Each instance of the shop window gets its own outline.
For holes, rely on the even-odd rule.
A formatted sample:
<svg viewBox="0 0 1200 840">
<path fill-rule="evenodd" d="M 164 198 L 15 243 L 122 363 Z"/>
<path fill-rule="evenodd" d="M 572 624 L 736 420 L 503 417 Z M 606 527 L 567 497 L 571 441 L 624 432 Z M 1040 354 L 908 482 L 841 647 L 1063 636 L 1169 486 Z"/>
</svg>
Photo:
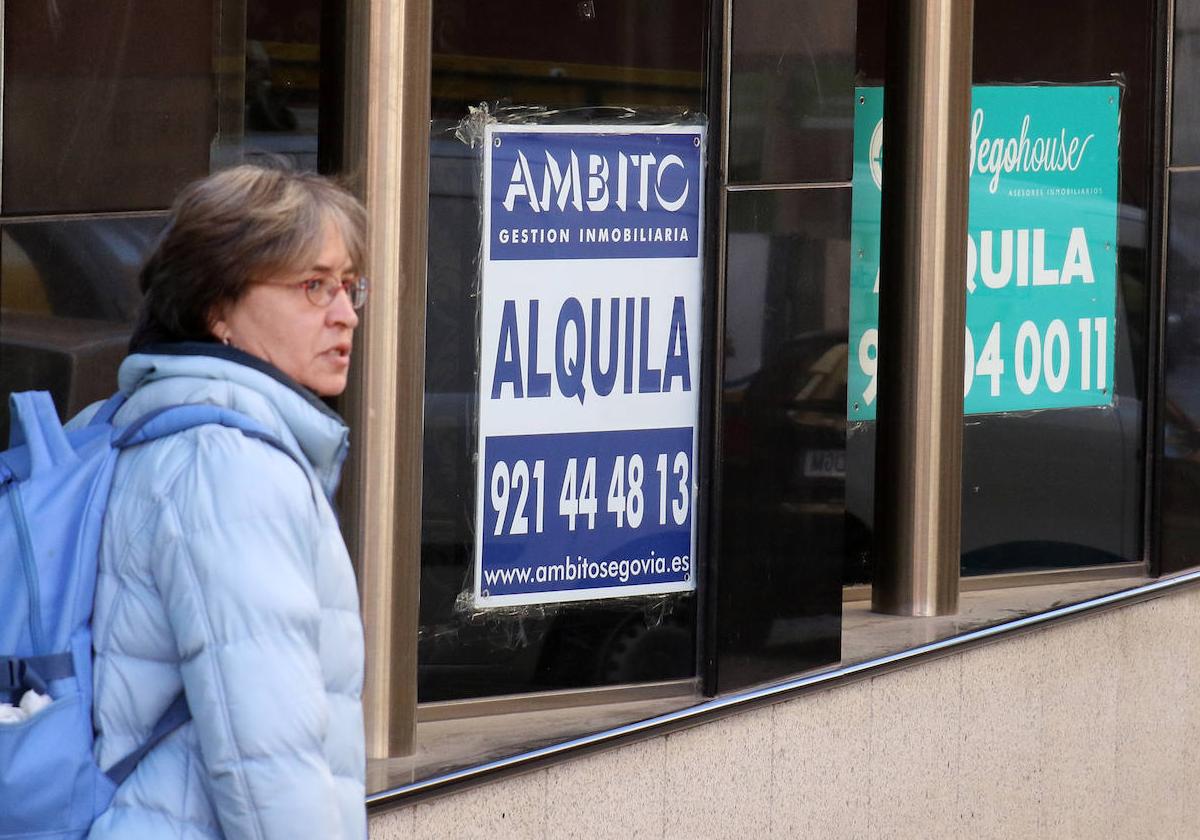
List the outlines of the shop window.
<svg viewBox="0 0 1200 840">
<path fill-rule="evenodd" d="M 881 113 L 857 127 L 863 111 L 880 105 L 885 12 L 883 0 L 809 7 L 747 0 L 733 4 L 728 182 L 722 184 L 724 269 L 717 323 L 723 376 L 712 401 L 715 458 L 709 496 L 713 540 L 702 562 L 711 576 L 700 592 L 700 629 L 689 612 L 636 614 L 634 636 L 681 615 L 678 652 L 700 643 L 703 666 L 695 672 L 683 653 L 666 653 L 655 668 L 615 678 L 595 664 L 602 638 L 623 638 L 613 624 L 633 615 L 602 604 L 511 613 L 470 611 L 478 367 L 479 177 L 475 153 L 453 136 L 465 108 L 482 101 L 566 108 L 589 120 L 603 104 L 689 103 L 686 96 L 651 97 L 635 62 L 623 58 L 625 89 L 587 62 L 604 65 L 649 29 L 692 31 L 657 18 L 647 26 L 636 8 L 621 6 L 630 37 L 595 50 L 586 26 L 606 13 L 599 1 L 523 13 L 548 25 L 535 38 L 503 8 L 483 19 L 449 2 L 434 5 L 434 130 L 432 148 L 424 502 L 418 756 L 376 767 L 377 787 L 433 777 L 432 788 L 456 781 L 440 772 L 677 709 L 699 698 L 678 696 L 659 706 L 612 710 L 583 697 L 505 698 L 492 706 L 427 702 L 544 689 L 594 686 L 696 673 L 705 693 L 725 696 L 694 708 L 701 715 L 724 703 L 760 704 L 772 679 L 782 691 L 802 690 L 835 660 L 857 679 L 864 661 L 892 668 L 917 648 L 1146 581 L 1142 547 L 1147 343 L 1151 305 L 1151 136 L 1153 8 L 1078 0 L 1060 4 L 977 2 L 974 81 L 982 95 L 1038 119 L 1070 109 L 1040 91 L 1067 88 L 1103 126 L 1093 139 L 1107 144 L 1096 201 L 1067 184 L 1046 212 L 1108 223 L 1111 235 L 1085 242 L 1105 269 L 1104 324 L 1097 333 L 1096 314 L 1074 313 L 1069 337 L 1039 321 L 1038 375 L 1061 395 L 1068 337 L 1076 365 L 1090 352 L 1092 400 L 967 411 L 964 443 L 960 611 L 952 616 L 909 619 L 870 612 L 875 446 L 862 303 L 863 265 L 874 255 L 860 234 L 872 221 L 860 211 L 860 179 L 878 194 L 878 149 L 870 144 Z M 1183 171 L 1172 179 L 1164 492 L 1165 544 L 1185 565 L 1195 518 L 1187 511 L 1196 422 L 1189 415 L 1189 241 L 1195 240 L 1195 187 Z M 1007 351 L 989 357 L 987 330 L 973 338 L 973 389 L 989 389 L 1001 358 L 1013 378 L 1015 334 L 1044 311 L 1004 323 Z M 585 708 L 448 724 L 450 716 L 544 709 L 556 702 Z M 1033 335 L 1026 329 L 1022 396 L 1032 395 Z M 555 625 L 568 616 L 583 629 L 564 644 Z M 1077 264 L 1074 289 L 1100 283 Z M 513 725 L 503 745 L 481 735 Z M 583 667 L 572 677 L 557 668 L 572 660 Z M 1034 177 L 1015 190 L 1042 190 Z"/>
<path fill-rule="evenodd" d="M 61 413 L 68 416 L 112 392 L 140 301 L 135 275 L 162 226 L 167 209 L 181 186 L 215 169 L 247 160 L 266 160 L 309 169 L 318 168 L 318 127 L 321 102 L 321 2 L 285 3 L 264 0 L 182 0 L 168 4 L 121 0 L 111 3 L 9 3 L 3 6 L 2 168 L 0 206 L 0 391 L 48 388 Z M 7 403 L 0 405 L 0 431 L 7 440 Z"/>
<path fill-rule="evenodd" d="M 477 608 L 474 602 L 475 560 L 477 390 L 480 360 L 479 289 L 481 242 L 480 153 L 454 135 L 469 106 L 532 106 L 551 112 L 543 118 L 574 125 L 601 124 L 637 113 L 639 122 L 671 121 L 703 112 L 705 8 L 702 4 L 675 2 L 650 6 L 626 0 L 615 2 L 470 4 L 454 0 L 438 0 L 433 7 L 433 60 L 429 222 L 423 510 L 418 684 L 420 702 L 692 678 L 696 671 L 696 597 L 688 594 L 536 604 L 521 608 Z M 702 335 L 698 324 L 691 338 L 698 354 Z M 555 516 L 560 500 L 556 493 L 546 503 Z M 604 506 L 606 485 L 597 491 Z"/>
<path fill-rule="evenodd" d="M 132 0 L 107 4 L 10 3 L 4 7 L 4 142 L 2 203 L 4 214 L 160 209 L 169 204 L 176 186 L 208 172 L 209 145 L 215 130 L 212 75 L 212 3 L 208 0 L 164 4 Z"/>
<path fill-rule="evenodd" d="M 966 576 L 1135 563 L 1142 560 L 1145 374 L 1149 300 L 1149 170 L 1151 161 L 1148 115 L 1152 99 L 1151 38 L 1154 11 L 1147 5 L 1102 6 L 1092 0 L 1064 4 L 978 2 L 975 8 L 974 78 L 977 100 L 980 87 L 1002 86 L 992 99 L 1021 97 L 1003 85 L 1116 86 L 1120 119 L 1116 171 L 1108 174 L 1105 196 L 1115 235 L 1101 237 L 1089 245 L 1115 275 L 1115 288 L 1107 287 L 1102 341 L 1111 343 L 1112 369 L 1103 371 L 1113 392 L 1095 404 L 1032 410 L 972 411 L 969 399 L 963 443 L 962 572 Z M 852 423 L 848 434 L 847 475 L 851 515 L 870 529 L 873 500 L 874 423 Z M 1084 353 L 1098 350 L 1101 339 L 1080 338 L 1078 319 L 1049 309 L 1028 311 L 1001 325 L 1004 343 L 999 357 L 1013 370 L 1018 332 L 1025 318 L 1038 323 L 1043 334 L 1055 318 L 1070 326 L 1069 344 L 1074 351 L 1071 375 L 1081 382 Z M 883 2 L 862 0 L 859 15 L 859 76 L 869 84 L 880 84 L 883 72 Z M 1091 198 L 1065 194 L 1052 210 L 1065 222 L 1096 212 Z M 974 372 L 987 370 L 987 331 L 974 337 Z M 1060 48 L 1059 35 L 1067 25 L 1079 34 L 1068 51 Z M 1061 355 L 1054 355 L 1054 364 L 1065 370 Z M 1028 113 L 1039 111 L 1031 98 Z M 1075 22 L 1089 20 L 1081 30 Z"/>
<path fill-rule="evenodd" d="M 656 7 L 652 19 L 623 4 L 624 24 L 601 36 L 607 7 L 598 2 L 480 12 L 451 2 L 435 3 L 426 369 L 417 754 L 374 763 L 374 789 L 417 782 L 398 796 L 454 785 L 458 768 L 511 756 L 539 763 L 584 744 L 567 740 L 664 713 L 654 724 L 676 725 L 680 705 L 701 716 L 733 704 L 757 705 L 772 691 L 802 691 L 830 676 L 862 678 L 868 669 L 897 667 L 910 653 L 940 655 L 944 640 L 982 641 L 975 631 L 1146 582 L 1142 548 L 1147 336 L 1150 324 L 1151 136 L 1153 9 L 1074 0 L 1067 5 L 976 3 L 976 90 L 1038 118 L 1080 107 L 1103 123 L 1102 202 L 1064 187 L 1055 211 L 1105 216 L 1112 236 L 1086 242 L 1106 268 L 1104 315 L 1075 313 L 1070 327 L 1076 363 L 1089 351 L 1091 401 L 967 412 L 964 440 L 961 601 L 957 615 L 914 618 L 872 613 L 874 425 L 870 410 L 870 352 L 863 356 L 862 266 L 873 256 L 861 237 L 860 179 L 878 196 L 880 148 L 871 144 L 881 112 L 859 127 L 862 112 L 880 104 L 885 12 L 883 0 L 788 7 L 748 0 L 733 4 L 728 180 L 721 184 L 724 289 L 712 290 L 721 319 L 709 337 L 724 374 L 704 410 L 714 429 L 705 579 L 697 597 L 651 600 L 640 608 L 619 602 L 481 611 L 473 601 L 481 334 L 478 328 L 481 239 L 480 151 L 456 136 L 468 106 L 541 106 L 538 119 L 600 123 L 613 117 L 603 106 L 698 108 L 703 88 L 664 71 L 688 70 L 717 84 L 721 71 L 702 65 L 701 27 L 673 19 L 676 6 Z M 1186 511 L 1191 422 L 1186 418 L 1188 373 L 1168 371 L 1166 514 L 1181 548 L 1194 527 Z M 1171 228 L 1172 270 L 1168 350 L 1186 364 L 1190 222 Z M 1060 395 L 1065 359 L 1059 327 L 1039 322 L 1038 376 Z M 624 691 L 628 684 L 695 675 L 701 691 L 627 705 L 602 702 L 648 695 Z M 974 338 L 973 388 L 991 390 L 988 330 Z M 696 34 L 694 57 L 681 64 L 665 59 L 669 32 Z M 1192 212 L 1190 184 L 1177 172 L 1173 211 Z M 1032 313 L 1011 323 L 1005 365 L 1013 378 L 1014 340 Z M 1032 393 L 1033 335 L 1027 334 L 1022 383 Z M 1034 99 L 1047 88 L 1079 102 Z M 547 690 L 606 686 L 621 690 L 575 693 Z M 1092 284 L 1078 263 L 1075 290 Z M 1071 49 L 1062 49 L 1061 32 L 1074 32 Z"/>
</svg>

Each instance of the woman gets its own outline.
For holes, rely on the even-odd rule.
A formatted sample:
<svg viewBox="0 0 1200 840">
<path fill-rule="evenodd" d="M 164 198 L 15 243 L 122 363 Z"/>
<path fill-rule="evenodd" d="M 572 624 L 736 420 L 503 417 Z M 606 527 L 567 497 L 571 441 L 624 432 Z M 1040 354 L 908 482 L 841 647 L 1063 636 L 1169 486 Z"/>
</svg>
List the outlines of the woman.
<svg viewBox="0 0 1200 840">
<path fill-rule="evenodd" d="M 183 691 L 192 718 L 146 754 L 92 829 L 91 838 L 365 838 L 362 696 L 363 638 L 353 571 L 330 503 L 348 447 L 346 425 L 317 398 L 338 395 L 346 386 L 354 330 L 367 292 L 362 267 L 366 212 L 352 196 L 318 176 L 241 166 L 190 185 L 176 202 L 167 231 L 140 274 L 144 308 L 118 381 L 128 398 L 114 421 L 120 426 L 162 407 L 186 403 L 213 403 L 251 417 L 285 445 L 287 453 L 234 429 L 213 425 L 197 427 L 126 451 L 120 456 L 104 525 L 94 617 L 96 755 L 105 770 L 143 743 L 164 712 Z"/>
</svg>

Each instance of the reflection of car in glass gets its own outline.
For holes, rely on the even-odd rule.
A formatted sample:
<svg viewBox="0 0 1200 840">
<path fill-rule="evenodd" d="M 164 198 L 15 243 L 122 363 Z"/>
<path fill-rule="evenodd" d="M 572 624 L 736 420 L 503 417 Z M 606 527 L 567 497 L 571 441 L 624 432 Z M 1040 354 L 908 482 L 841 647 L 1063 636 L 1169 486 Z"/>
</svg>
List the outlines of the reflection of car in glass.
<svg viewBox="0 0 1200 840">
<path fill-rule="evenodd" d="M 7 395 L 12 392 L 35 389 L 50 391 L 61 414 L 68 416 L 94 401 L 110 396 L 116 388 L 116 370 L 128 350 L 129 326 L 113 323 L 18 312 L 4 312 L 0 319 L 0 394 L 5 395 L 4 408 L 0 410 L 0 440 L 8 441 L 8 420 Z"/>
<path fill-rule="evenodd" d="M 723 468 L 728 485 L 751 488 L 750 493 L 722 499 L 724 529 L 734 529 L 724 540 L 725 546 L 745 548 L 749 563 L 759 554 L 794 554 L 796 563 L 836 561 L 846 582 L 866 580 L 866 554 L 860 529 L 847 528 L 846 505 L 847 458 L 845 405 L 847 353 L 846 333 L 818 332 L 800 335 L 777 346 L 762 369 L 740 387 L 727 388 L 723 398 Z M 851 531 L 860 537 L 846 542 Z"/>
<path fill-rule="evenodd" d="M 128 338 L 140 298 L 134 279 L 144 254 L 163 223 L 159 217 L 24 222 L 6 225 L 0 244 L 0 393 L 32 389 L 49 390 L 60 413 L 67 417 L 93 401 L 110 395 L 116 388 L 116 370 L 127 349 Z M 7 400 L 0 407 L 0 435 L 7 441 Z"/>
<path fill-rule="evenodd" d="M 963 575 L 1095 565 L 1136 559 L 1140 518 L 1141 402 L 1122 395 L 1133 391 L 1128 341 L 1119 344 L 1116 400 L 1110 407 L 966 416 L 964 434 L 962 534 Z M 869 583 L 874 494 L 874 422 L 846 423 L 846 333 L 818 333 L 799 336 L 780 345 L 747 386 L 725 392 L 725 469 L 747 469 L 760 491 L 748 498 L 723 500 L 736 511 L 725 518 L 750 522 L 749 532 L 784 529 L 796 533 L 809 554 L 819 551 L 845 521 L 844 583 Z"/>
</svg>

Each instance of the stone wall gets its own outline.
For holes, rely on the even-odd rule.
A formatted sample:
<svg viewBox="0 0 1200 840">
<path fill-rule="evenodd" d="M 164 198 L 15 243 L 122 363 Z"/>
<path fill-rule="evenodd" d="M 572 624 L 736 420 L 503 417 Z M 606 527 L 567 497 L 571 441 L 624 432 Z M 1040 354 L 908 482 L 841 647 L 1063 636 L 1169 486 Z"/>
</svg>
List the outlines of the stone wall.
<svg viewBox="0 0 1200 840">
<path fill-rule="evenodd" d="M 898 671 L 453 794 L 380 815 L 371 820 L 371 838 L 488 838 L 738 838 L 1111 838 L 1200 837 L 1200 590 L 1192 589 L 1023 635 Z"/>
</svg>

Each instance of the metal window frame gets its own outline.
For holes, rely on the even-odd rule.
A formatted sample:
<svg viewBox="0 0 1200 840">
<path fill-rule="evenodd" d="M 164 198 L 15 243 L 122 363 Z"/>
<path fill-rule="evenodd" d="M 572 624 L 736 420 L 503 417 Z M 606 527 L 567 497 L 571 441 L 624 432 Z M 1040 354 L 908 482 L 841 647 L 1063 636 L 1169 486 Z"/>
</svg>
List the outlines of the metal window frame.
<svg viewBox="0 0 1200 840">
<path fill-rule="evenodd" d="M 1143 417 L 1145 442 L 1145 473 L 1143 477 L 1143 560 L 1150 575 L 1160 575 L 1163 571 L 1162 540 L 1163 516 L 1162 508 L 1163 484 L 1164 405 L 1166 382 L 1164 366 L 1167 305 L 1167 281 L 1171 176 L 1180 167 L 1173 167 L 1172 124 L 1173 108 L 1175 0 L 1156 0 L 1154 14 L 1153 72 L 1150 134 L 1151 158 L 1147 209 L 1149 216 L 1148 315 L 1146 401 Z"/>
<path fill-rule="evenodd" d="M 348 182 L 365 199 L 370 223 L 368 273 L 372 280 L 372 302 L 364 311 L 359 349 L 344 405 L 357 455 L 349 465 L 343 504 L 346 537 L 358 567 L 366 647 L 366 668 L 363 698 L 368 758 L 405 756 L 413 751 L 416 716 L 416 670 L 420 553 L 428 176 L 428 143 L 432 2 L 428 0 L 349 0 L 346 12 L 346 114 L 344 124 L 344 167 Z"/>
<path fill-rule="evenodd" d="M 6 80 L 5 69 L 7 65 L 5 44 L 7 35 L 6 28 L 6 0 L 0 0 L 0 176 L 3 171 L 4 151 L 4 140 L 2 110 L 2 106 L 5 99 L 5 88 Z M 3 178 L 0 177 L 0 214 L 3 210 Z"/>
</svg>

